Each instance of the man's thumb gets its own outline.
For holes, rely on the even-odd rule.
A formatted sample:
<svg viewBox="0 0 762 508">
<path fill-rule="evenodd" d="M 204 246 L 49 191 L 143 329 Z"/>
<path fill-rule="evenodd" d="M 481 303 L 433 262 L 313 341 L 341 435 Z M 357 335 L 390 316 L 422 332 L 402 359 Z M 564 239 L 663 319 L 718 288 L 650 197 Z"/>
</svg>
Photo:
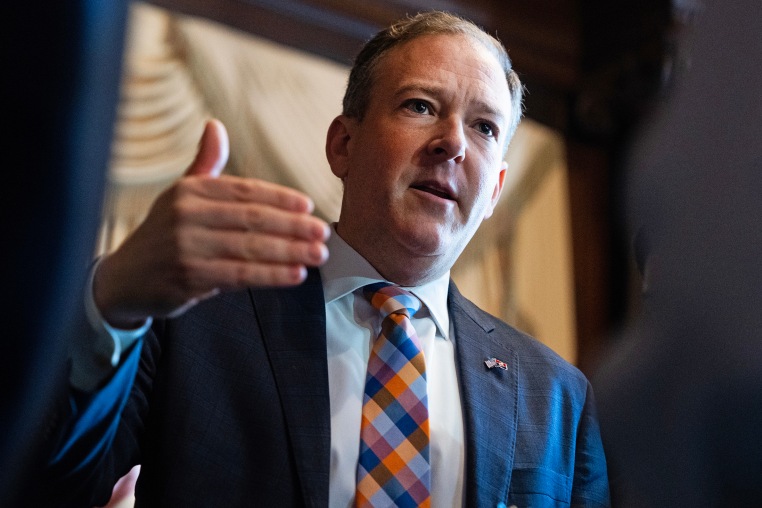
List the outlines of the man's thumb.
<svg viewBox="0 0 762 508">
<path fill-rule="evenodd" d="M 226 129 L 222 123 L 216 119 L 211 119 L 206 122 L 205 128 L 199 143 L 199 149 L 195 159 L 185 172 L 185 176 L 196 175 L 206 175 L 212 177 L 217 177 L 223 170 L 227 162 L 229 154 L 229 141 Z"/>
</svg>

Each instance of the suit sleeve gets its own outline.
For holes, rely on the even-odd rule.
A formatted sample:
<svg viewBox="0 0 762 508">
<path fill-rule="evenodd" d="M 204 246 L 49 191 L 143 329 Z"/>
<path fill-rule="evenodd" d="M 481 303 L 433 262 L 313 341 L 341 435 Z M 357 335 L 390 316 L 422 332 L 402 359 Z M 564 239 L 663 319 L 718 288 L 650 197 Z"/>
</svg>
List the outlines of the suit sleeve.
<svg viewBox="0 0 762 508">
<path fill-rule="evenodd" d="M 139 366 L 143 341 L 139 341 L 126 352 L 122 361 L 111 377 L 97 390 L 85 391 L 74 388 L 69 389 L 68 403 L 55 420 L 61 421 L 58 442 L 48 463 L 44 482 L 54 498 L 41 501 L 41 505 L 52 503 L 58 506 L 90 506 L 104 504 L 109 498 L 113 483 L 127 463 L 118 465 L 110 456 L 109 452 L 118 431 L 122 412 L 129 398 Z"/>
<path fill-rule="evenodd" d="M 589 381 L 587 384 L 586 397 L 577 431 L 575 458 L 574 477 L 572 491 L 572 507 L 610 507 L 610 502 L 607 469 L 593 391 Z"/>
</svg>

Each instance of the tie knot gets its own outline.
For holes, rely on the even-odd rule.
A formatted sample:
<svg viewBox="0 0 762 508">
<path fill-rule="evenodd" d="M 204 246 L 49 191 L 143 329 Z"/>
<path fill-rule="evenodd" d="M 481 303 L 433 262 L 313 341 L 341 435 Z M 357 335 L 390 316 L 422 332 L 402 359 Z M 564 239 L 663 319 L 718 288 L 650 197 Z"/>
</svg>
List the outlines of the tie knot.
<svg viewBox="0 0 762 508">
<path fill-rule="evenodd" d="M 405 314 L 409 317 L 415 314 L 421 307 L 421 301 L 411 293 L 397 286 L 384 282 L 371 284 L 363 287 L 363 294 L 375 308 L 381 312 L 383 319 L 394 312 L 401 312 Z"/>
</svg>

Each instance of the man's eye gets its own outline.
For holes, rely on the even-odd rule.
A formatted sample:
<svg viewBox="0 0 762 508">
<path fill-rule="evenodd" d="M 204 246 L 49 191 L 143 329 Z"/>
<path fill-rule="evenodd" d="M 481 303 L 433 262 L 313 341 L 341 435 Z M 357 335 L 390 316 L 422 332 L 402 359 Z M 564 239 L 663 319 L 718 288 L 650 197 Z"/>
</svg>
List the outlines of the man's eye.
<svg viewBox="0 0 762 508">
<path fill-rule="evenodd" d="M 419 100 L 412 100 L 407 103 L 407 108 L 416 113 L 424 115 L 429 114 L 430 110 L 429 105 L 425 101 Z"/>
<path fill-rule="evenodd" d="M 478 125 L 478 129 L 481 133 L 486 135 L 489 136 L 493 136 L 494 134 L 494 130 L 491 124 L 484 122 L 480 122 Z"/>
</svg>

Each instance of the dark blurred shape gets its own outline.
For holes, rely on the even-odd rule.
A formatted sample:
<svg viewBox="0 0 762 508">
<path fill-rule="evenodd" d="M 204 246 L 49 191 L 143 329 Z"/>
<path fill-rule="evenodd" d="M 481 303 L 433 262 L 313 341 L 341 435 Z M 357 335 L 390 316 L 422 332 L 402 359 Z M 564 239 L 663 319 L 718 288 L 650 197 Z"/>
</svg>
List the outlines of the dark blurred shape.
<svg viewBox="0 0 762 508">
<path fill-rule="evenodd" d="M 3 309 L 0 343 L 0 506 L 9 507 L 24 503 L 26 491 L 40 461 L 44 461 L 47 443 L 55 437 L 46 434 L 52 393 L 65 383 L 66 343 L 78 325 L 72 317 L 81 313 L 83 286 L 95 243 L 118 95 L 128 1 L 77 0 L 65 2 L 10 2 L 2 7 L 2 109 L 4 121 L 2 195 L 0 202 L 0 235 L 3 245 L 2 281 Z"/>
<path fill-rule="evenodd" d="M 609 463 L 614 507 L 659 507 L 760 506 L 762 495 L 762 153 L 762 71 L 758 64 L 762 59 L 762 4 L 759 0 L 707 1 L 693 20 L 684 41 L 686 69 L 677 69 L 667 102 L 652 117 L 632 151 L 629 171 L 630 225 L 636 233 L 637 253 L 645 278 L 641 316 L 623 334 L 593 380 L 599 404 L 603 437 Z"/>
</svg>

